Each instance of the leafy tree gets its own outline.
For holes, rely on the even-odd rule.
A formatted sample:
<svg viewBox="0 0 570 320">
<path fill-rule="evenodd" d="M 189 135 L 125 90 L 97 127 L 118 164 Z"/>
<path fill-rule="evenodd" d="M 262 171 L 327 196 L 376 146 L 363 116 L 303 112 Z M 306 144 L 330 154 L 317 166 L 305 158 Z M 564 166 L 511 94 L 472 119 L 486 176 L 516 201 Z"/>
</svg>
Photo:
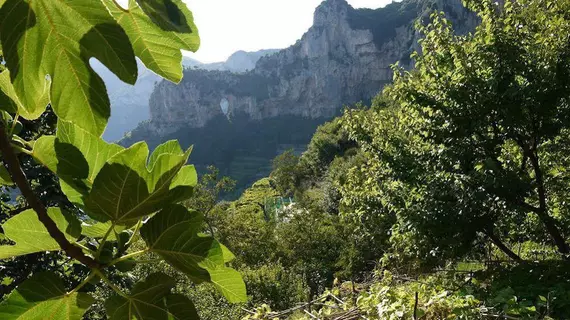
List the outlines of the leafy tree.
<svg viewBox="0 0 570 320">
<path fill-rule="evenodd" d="M 203 175 L 195 188 L 193 197 L 184 204 L 189 207 L 203 213 L 205 221 L 212 236 L 215 236 L 213 222 L 212 224 L 210 214 L 220 200 L 221 195 L 232 191 L 236 185 L 236 181 L 228 177 L 219 177 L 219 170 L 213 166 L 208 166 L 208 172 Z"/>
<path fill-rule="evenodd" d="M 234 257 L 228 250 L 212 237 L 201 234 L 203 216 L 178 204 L 192 197 L 197 181 L 195 167 L 186 165 L 191 150 L 183 151 L 175 140 L 159 145 L 150 155 L 146 143 L 137 143 L 129 148 L 107 143 L 100 138 L 110 114 L 109 100 L 103 81 L 90 67 L 89 58 L 97 58 L 123 81 L 132 84 L 137 80 L 136 56 L 154 72 L 174 82 L 182 80 L 181 49 L 196 51 L 199 45 L 199 38 L 190 10 L 179 0 L 130 0 L 127 10 L 110 0 L 35 1 L 3 0 L 0 4 L 0 51 L 5 62 L 0 74 L 0 108 L 4 116 L 0 122 L 0 149 L 4 166 L 9 175 L 2 174 L 3 183 L 16 185 L 30 208 L 12 216 L 2 224 L 3 236 L 11 242 L 0 246 L 0 259 L 10 259 L 40 252 L 60 252 L 68 257 L 64 265 L 82 265 L 89 272 L 78 285 L 70 289 L 60 276 L 51 270 L 34 274 L 18 286 L 0 305 L 0 317 L 7 319 L 41 319 L 47 314 L 60 319 L 80 319 L 95 300 L 86 291 L 89 283 L 103 282 L 115 292 L 104 303 L 108 315 L 113 319 L 144 319 L 157 318 L 190 319 L 197 318 L 195 307 L 187 297 L 173 292 L 176 283 L 172 277 L 163 273 L 154 273 L 134 285 L 127 294 L 115 280 L 114 272 L 137 262 L 136 258 L 146 254 L 153 254 L 184 274 L 195 283 L 209 282 L 231 302 L 245 301 L 245 284 L 236 271 L 225 265 Z M 44 198 L 46 191 L 34 189 L 23 168 L 31 159 L 57 175 L 65 201 Z M 18 119 L 34 120 L 42 115 L 49 104 L 57 117 L 56 133 L 42 132 L 34 136 L 18 133 Z M 134 243 L 144 243 L 140 250 L 135 250 Z"/>
<path fill-rule="evenodd" d="M 326 287 L 332 285 L 335 273 L 338 269 L 336 262 L 339 256 L 343 241 L 340 237 L 336 227 L 337 223 L 335 218 L 317 211 L 311 211 L 299 210 L 289 215 L 284 222 L 277 227 L 276 232 L 279 248 L 287 262 L 286 266 L 290 267 L 303 277 L 305 282 L 309 289 L 309 298 L 312 299 L 324 291 Z"/>
<path fill-rule="evenodd" d="M 418 26 L 426 38 L 421 41 L 422 51 L 414 55 L 417 69 L 409 72 L 397 69 L 394 85 L 387 88 L 378 103 L 385 105 L 384 109 L 378 106 L 372 112 L 352 113 L 345 126 L 365 152 L 369 162 L 353 171 L 343 193 L 343 204 L 349 208 L 360 208 L 361 216 L 374 216 L 370 211 L 376 207 L 380 216 L 391 211 L 397 216 L 392 231 L 393 254 L 397 256 L 405 251 L 425 262 L 441 263 L 446 258 L 483 254 L 485 249 L 484 236 L 512 259 L 521 260 L 509 246 L 509 242 L 529 240 L 544 242 L 547 234 L 563 255 L 567 252 L 564 222 L 565 202 L 560 200 L 565 188 L 565 174 L 561 172 L 567 158 L 564 147 L 567 119 L 569 43 L 566 30 L 551 38 L 554 29 L 567 30 L 569 23 L 567 18 L 568 6 L 564 1 L 540 1 L 507 2 L 499 11 L 491 1 L 473 2 L 470 6 L 478 12 L 482 22 L 473 34 L 457 36 L 449 23 L 440 13 L 432 15 L 433 22 L 427 26 Z M 545 227 L 546 233 L 540 231 L 539 220 Z"/>
<path fill-rule="evenodd" d="M 424 262 L 429 262 L 432 250 L 437 247 L 450 251 L 464 242 L 452 236 L 449 230 L 437 229 L 450 237 L 432 237 L 431 226 L 415 218 L 423 216 L 419 212 L 432 211 L 424 200 L 438 194 L 442 190 L 427 188 L 416 188 L 426 181 L 423 177 L 435 177 L 438 171 L 433 168 L 426 168 L 422 159 L 426 151 L 431 149 L 416 136 L 409 133 L 410 120 L 397 108 L 374 108 L 376 109 L 348 111 L 343 119 L 343 125 L 352 138 L 357 141 L 361 149 L 360 160 L 348 171 L 339 187 L 341 195 L 340 212 L 343 217 L 357 227 L 356 234 L 367 234 L 381 244 L 381 248 L 392 260 L 396 258 L 398 266 L 406 264 L 399 258 L 410 259 L 420 258 Z M 438 260 L 443 260 L 448 256 L 439 251 L 437 255 Z M 433 217 L 429 216 L 425 219 L 432 222 Z M 433 245 L 434 241 L 446 245 Z M 403 232 L 407 238 L 398 237 Z M 455 227 L 450 222 L 449 227 Z M 386 237 L 391 238 L 388 243 Z"/>
<path fill-rule="evenodd" d="M 295 155 L 293 149 L 289 149 L 274 159 L 272 165 L 273 165 L 271 174 L 270 178 L 275 182 L 276 188 L 282 196 L 289 197 L 293 195 L 296 187 L 297 173 L 297 166 L 299 162 L 299 157 Z"/>
<path fill-rule="evenodd" d="M 33 273 L 48 269 L 52 270 L 62 275 L 67 283 L 78 285 L 88 269 L 77 266 L 74 273 L 66 272 L 61 262 L 65 260 L 63 255 L 57 251 L 48 253 L 38 253 L 17 257 L 3 262 L 0 277 L 3 281 L 0 287 L 0 296 L 7 294 L 33 274 Z M 61 191 L 57 178 L 54 174 L 41 165 L 36 163 L 31 156 L 22 155 L 22 169 L 25 173 L 35 193 L 39 195 L 40 199 L 51 206 L 63 206 L 73 211 L 72 206 Z M 19 135 L 27 139 L 32 140 L 44 134 L 55 134 L 57 118 L 49 106 L 47 110 L 39 119 L 31 121 L 23 119 L 14 124 L 19 128 L 15 128 Z M 0 224 L 21 212 L 30 209 L 29 203 L 20 196 L 12 183 L 2 188 L 2 195 L 0 217 Z M 5 180 L 12 180 L 3 163 L 0 170 L 4 169 L 6 176 Z M 9 239 L 3 239 L 5 244 L 9 244 Z M 10 116 L 5 113 L 6 118 Z"/>
<path fill-rule="evenodd" d="M 257 268 L 252 268 L 246 267 L 241 269 L 243 276 L 248 288 L 248 293 L 251 297 L 250 304 L 254 305 L 267 304 L 278 310 L 284 310 L 293 307 L 297 303 L 305 301 L 307 294 L 306 288 L 303 284 L 303 278 L 299 275 L 291 270 L 286 269 L 281 263 L 269 262 Z"/>
<path fill-rule="evenodd" d="M 300 174 L 305 175 L 304 180 L 310 180 L 306 177 L 313 177 L 312 181 L 316 178 L 320 178 L 326 171 L 329 165 L 337 156 L 341 156 L 347 151 L 357 146 L 353 140 L 349 139 L 348 132 L 343 128 L 338 118 L 319 127 L 312 138 L 307 150 L 303 155 L 300 160 L 299 168 Z"/>
<path fill-rule="evenodd" d="M 548 153 L 548 146 L 554 143 L 568 127 L 569 120 L 570 76 L 569 5 L 567 1 L 506 1 L 500 11 L 492 1 L 470 1 L 470 6 L 477 11 L 482 22 L 473 35 L 456 36 L 448 21 L 439 14 L 434 14 L 432 24 L 419 30 L 426 36 L 422 43 L 422 54 L 415 54 L 417 71 L 397 75 L 394 87 L 387 92 L 403 106 L 422 119 L 419 123 L 419 132 L 440 151 L 440 155 L 434 158 L 440 168 L 451 174 L 464 175 L 462 188 L 468 188 L 473 193 L 486 193 L 499 206 L 504 206 L 508 210 L 491 210 L 480 207 L 480 218 L 488 220 L 488 225 L 506 218 L 506 214 L 535 215 L 544 225 L 546 233 L 562 254 L 569 255 L 570 250 L 559 224 L 560 218 L 553 212 L 557 180 L 564 178 L 552 174 L 551 170 L 559 165 Z M 481 204 L 491 205 L 490 201 L 484 200 Z"/>
<path fill-rule="evenodd" d="M 224 242 L 228 243 L 229 247 L 236 255 L 236 264 L 244 264 L 251 267 L 256 267 L 267 262 L 272 260 L 276 253 L 275 248 L 276 244 L 273 236 L 275 224 L 270 206 L 271 200 L 278 196 L 278 192 L 273 187 L 267 177 L 256 182 L 248 189 L 244 193 L 238 200 L 226 205 L 219 206 L 212 215 L 212 219 L 217 236 Z"/>
</svg>

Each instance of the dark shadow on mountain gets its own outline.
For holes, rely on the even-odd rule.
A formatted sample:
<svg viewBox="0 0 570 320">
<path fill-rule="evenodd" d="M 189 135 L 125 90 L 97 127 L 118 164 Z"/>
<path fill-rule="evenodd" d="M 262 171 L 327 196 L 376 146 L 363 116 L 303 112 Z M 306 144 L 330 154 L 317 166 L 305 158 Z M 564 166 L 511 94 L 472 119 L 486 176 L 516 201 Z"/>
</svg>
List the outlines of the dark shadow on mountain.
<svg viewBox="0 0 570 320">
<path fill-rule="evenodd" d="M 231 198 L 237 196 L 247 187 L 257 180 L 266 176 L 270 173 L 272 160 L 281 153 L 292 148 L 299 153 L 304 151 L 317 127 L 329 119 L 323 118 L 312 119 L 299 116 L 282 116 L 260 120 L 251 120 L 247 114 L 234 114 L 230 120 L 221 115 L 214 118 L 203 128 L 183 128 L 173 133 L 163 137 L 157 137 L 148 132 L 147 126 L 143 125 L 133 131 L 130 138 L 123 139 L 120 144 L 127 146 L 138 140 L 145 140 L 151 149 L 163 142 L 176 138 L 184 149 L 194 144 L 194 149 L 189 162 L 195 166 L 199 173 L 205 172 L 207 166 L 212 165 L 217 167 L 222 175 L 229 176 L 237 180 L 236 191 L 229 196 Z"/>
</svg>

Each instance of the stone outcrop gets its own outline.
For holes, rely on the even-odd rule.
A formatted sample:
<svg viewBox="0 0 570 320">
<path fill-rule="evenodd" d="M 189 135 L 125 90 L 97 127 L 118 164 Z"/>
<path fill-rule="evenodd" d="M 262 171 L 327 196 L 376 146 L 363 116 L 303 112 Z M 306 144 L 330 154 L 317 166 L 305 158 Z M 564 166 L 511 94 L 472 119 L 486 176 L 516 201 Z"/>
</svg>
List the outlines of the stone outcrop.
<svg viewBox="0 0 570 320">
<path fill-rule="evenodd" d="M 352 8 L 345 0 L 326 0 L 315 11 L 313 25 L 297 43 L 288 48 L 261 58 L 253 70 L 240 74 L 219 71 L 187 70 L 182 84 L 176 85 L 163 81 L 157 85 L 150 99 L 151 120 L 146 128 L 152 135 L 164 136 L 183 128 L 200 128 L 216 117 L 224 115 L 230 118 L 236 113 L 245 113 L 251 119 L 258 120 L 286 115 L 300 116 L 310 118 L 331 118 L 339 113 L 344 105 L 351 105 L 361 101 L 367 102 L 392 80 L 391 65 L 398 61 L 405 67 L 411 67 L 409 56 L 416 49 L 419 36 L 414 28 L 414 22 L 419 18 L 426 17 L 434 8 L 447 11 L 450 19 L 460 25 L 463 30 L 471 30 L 476 22 L 475 17 L 464 9 L 459 0 L 404 0 L 376 10 Z"/>
<path fill-rule="evenodd" d="M 137 61 L 138 71 L 138 78 L 136 84 L 133 86 L 120 81 L 116 76 L 103 65 L 94 59 L 92 63 L 93 67 L 105 82 L 111 103 L 111 117 L 108 124 L 107 129 L 103 136 L 108 141 L 115 141 L 120 139 L 128 132 L 137 127 L 141 122 L 148 121 L 150 117 L 149 99 L 155 87 L 155 83 L 159 82 L 163 79 L 148 69 L 139 61 Z M 238 51 L 231 56 L 224 62 L 204 64 L 196 60 L 187 57 L 183 57 L 182 66 L 187 69 L 221 70 L 228 71 L 235 73 L 242 73 L 252 69 L 260 58 L 275 52 L 278 50 L 270 49 L 253 52 Z"/>
</svg>

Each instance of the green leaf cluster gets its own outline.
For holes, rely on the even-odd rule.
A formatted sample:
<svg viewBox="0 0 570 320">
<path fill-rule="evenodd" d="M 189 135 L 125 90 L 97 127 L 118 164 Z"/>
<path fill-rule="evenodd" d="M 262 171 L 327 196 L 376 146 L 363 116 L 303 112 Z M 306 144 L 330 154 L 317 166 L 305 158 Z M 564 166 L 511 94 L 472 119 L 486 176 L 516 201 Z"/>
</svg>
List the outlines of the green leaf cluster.
<svg viewBox="0 0 570 320">
<path fill-rule="evenodd" d="M 198 180 L 195 168 L 187 163 L 192 149 L 183 151 L 177 141 L 169 141 L 159 146 L 151 153 L 146 143 L 137 143 L 127 148 L 105 142 L 101 137 L 110 115 L 109 98 L 103 81 L 90 65 L 90 59 L 97 59 L 125 83 L 134 84 L 137 79 L 137 57 L 148 69 L 177 84 L 182 78 L 182 50 L 197 51 L 200 42 L 192 13 L 181 0 L 130 0 L 126 9 L 113 0 L 1 0 L 0 5 L 0 60 L 5 61 L 0 70 L 0 93 L 2 165 L 0 169 L 0 186 L 18 186 L 31 209 L 13 215 L 2 225 L 4 245 L 0 245 L 0 260 L 13 259 L 29 254 L 61 250 L 71 258 L 70 265 L 78 261 L 91 269 L 89 275 L 74 289 L 70 291 L 54 273 L 39 273 L 18 286 L 0 306 L 0 318 L 5 319 L 80 319 L 94 300 L 84 292 L 86 284 L 102 282 L 117 293 L 104 303 L 111 319 L 198 319 L 196 311 L 189 298 L 171 292 L 176 283 L 165 274 L 153 274 L 126 293 L 107 277 L 109 272 L 129 272 L 137 263 L 136 257 L 145 254 L 156 255 L 185 274 L 195 283 L 210 282 L 232 303 L 246 300 L 245 286 L 239 273 L 225 265 L 235 257 L 227 248 L 211 237 L 202 234 L 203 216 L 178 204 L 191 198 Z M 48 209 L 22 173 L 23 161 L 38 163 L 56 175 L 65 198 Z M 55 135 L 19 136 L 22 126 L 20 119 L 37 120 L 50 105 L 58 118 Z M 142 235 L 146 247 L 136 252 L 134 245 Z"/>
<path fill-rule="evenodd" d="M 28 319 L 37 320 L 49 318 L 66 320 L 81 319 L 82 315 L 91 305 L 94 301 L 92 297 L 85 293 L 71 292 L 66 292 L 63 281 L 56 275 L 49 272 L 36 274 L 19 286 L 5 301 L 0 304 L 0 316 L 4 319 L 16 320 L 19 319 Z"/>
<path fill-rule="evenodd" d="M 136 56 L 150 69 L 173 82 L 179 82 L 182 76 L 181 63 L 182 55 L 180 50 L 196 51 L 199 46 L 199 38 L 190 10 L 180 1 L 130 1 L 126 11 L 113 0 L 36 1 L 8 0 L 3 2 L 0 11 L 0 41 L 8 70 L 1 73 L 0 84 L 3 93 L 0 97 L 2 109 L 18 113 L 26 119 L 37 119 L 50 103 L 60 119 L 72 121 L 80 127 L 98 136 L 102 134 L 110 114 L 109 99 L 102 79 L 94 72 L 89 63 L 90 58 L 96 58 L 126 83 L 135 84 L 137 77 Z"/>
<path fill-rule="evenodd" d="M 183 295 L 173 294 L 171 292 L 175 285 L 174 279 L 162 273 L 156 273 L 148 276 L 145 281 L 137 283 L 129 295 L 122 296 L 117 295 L 110 298 L 105 302 L 105 307 L 111 320 L 128 319 L 168 319 L 179 320 L 186 319 L 190 320 L 195 319 L 199 319 L 197 312 L 192 302 Z"/>
</svg>

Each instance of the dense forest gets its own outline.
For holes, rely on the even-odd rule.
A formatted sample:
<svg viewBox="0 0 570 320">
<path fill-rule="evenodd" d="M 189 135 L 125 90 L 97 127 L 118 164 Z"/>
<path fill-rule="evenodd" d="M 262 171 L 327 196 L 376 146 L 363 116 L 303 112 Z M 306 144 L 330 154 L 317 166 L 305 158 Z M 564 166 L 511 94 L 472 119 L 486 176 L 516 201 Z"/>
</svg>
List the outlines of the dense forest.
<svg viewBox="0 0 570 320">
<path fill-rule="evenodd" d="M 395 66 L 395 81 L 368 106 L 349 107 L 342 116 L 320 127 L 301 157 L 291 150 L 274 159 L 272 175 L 255 183 L 237 201 L 217 203 L 207 216 L 208 228 L 238 256 L 234 264 L 243 273 L 250 299 L 245 311 L 239 307 L 226 318 L 275 319 L 413 319 L 565 319 L 570 317 L 570 275 L 568 271 L 568 222 L 566 216 L 568 122 L 570 26 L 567 2 L 530 1 L 516 4 L 508 2 L 499 10 L 491 3 L 471 3 L 483 22 L 474 33 L 458 36 L 444 16 L 433 13 L 430 26 L 417 26 L 424 37 L 421 53 L 412 55 L 417 67 L 409 73 Z M 212 180 L 200 184 L 214 190 Z"/>
<path fill-rule="evenodd" d="M 100 141 L 101 129 L 89 129 L 90 121 L 68 122 L 61 103 L 53 100 L 39 117 L 18 116 L 25 93 L 17 88 L 22 84 L 0 74 L 2 118 L 0 132 L 2 201 L 0 245 L 1 292 L 0 319 L 47 319 L 47 314 L 58 319 L 340 319 L 570 319 L 570 172 L 570 2 L 566 0 L 521 0 L 500 2 L 469 0 L 465 4 L 479 15 L 481 23 L 472 33 L 458 34 L 443 13 L 433 12 L 427 24 L 419 21 L 416 28 L 422 36 L 421 49 L 411 55 L 415 68 L 409 72 L 394 64 L 394 80 L 368 105 L 347 106 L 342 115 L 319 127 L 302 155 L 289 149 L 273 160 L 271 174 L 250 185 L 235 201 L 223 201 L 237 184 L 212 165 L 198 178 L 194 167 L 185 165 L 192 150 L 184 152 L 174 140 L 161 145 L 148 157 L 148 146 L 142 142 L 126 148 Z M 159 27 L 166 17 L 160 8 L 133 3 L 132 9 L 147 13 Z M 10 39 L 0 23 L 2 46 L 6 49 Z M 156 29 L 160 32 L 190 35 L 182 30 Z M 6 51 L 9 72 L 23 72 L 12 65 Z"/>
</svg>

